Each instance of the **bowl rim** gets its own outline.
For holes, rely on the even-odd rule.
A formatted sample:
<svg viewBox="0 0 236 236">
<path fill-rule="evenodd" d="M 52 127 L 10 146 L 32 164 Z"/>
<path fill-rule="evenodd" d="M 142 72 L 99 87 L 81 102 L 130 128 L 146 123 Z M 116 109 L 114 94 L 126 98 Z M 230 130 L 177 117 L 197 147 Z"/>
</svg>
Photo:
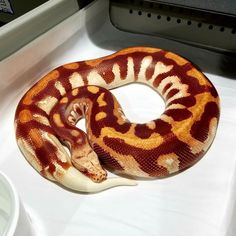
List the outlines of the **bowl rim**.
<svg viewBox="0 0 236 236">
<path fill-rule="evenodd" d="M 17 225 L 19 217 L 20 207 L 20 203 L 19 196 L 15 187 L 13 183 L 9 177 L 4 173 L 1 170 L 0 172 L 0 181 L 3 183 L 7 190 L 9 194 L 11 199 L 12 205 L 13 206 L 10 214 L 10 218 L 7 224 L 5 231 L 3 232 L 3 236 L 7 235 L 8 236 L 13 236 L 16 230 Z"/>
</svg>

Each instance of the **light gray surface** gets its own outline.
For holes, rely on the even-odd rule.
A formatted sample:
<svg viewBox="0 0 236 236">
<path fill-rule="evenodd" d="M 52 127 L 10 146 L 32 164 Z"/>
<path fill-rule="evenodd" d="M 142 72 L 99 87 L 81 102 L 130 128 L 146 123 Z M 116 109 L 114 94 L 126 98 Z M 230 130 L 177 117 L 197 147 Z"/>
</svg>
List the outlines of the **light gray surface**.
<svg viewBox="0 0 236 236">
<path fill-rule="evenodd" d="M 60 22 L 70 16 L 78 10 L 78 4 L 76 0 L 50 0 L 37 8 L 21 16 L 0 28 L 0 61 L 4 58 L 8 56 L 35 38 Z"/>
</svg>

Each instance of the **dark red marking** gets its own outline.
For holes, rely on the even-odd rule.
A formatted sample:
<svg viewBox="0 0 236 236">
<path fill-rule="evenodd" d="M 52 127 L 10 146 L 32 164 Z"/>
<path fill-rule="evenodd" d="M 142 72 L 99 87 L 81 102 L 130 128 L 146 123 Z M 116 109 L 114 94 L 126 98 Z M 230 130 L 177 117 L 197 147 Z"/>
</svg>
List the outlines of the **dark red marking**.
<svg viewBox="0 0 236 236">
<path fill-rule="evenodd" d="M 105 71 L 99 74 L 102 76 L 102 77 L 106 82 L 108 84 L 112 83 L 114 81 L 115 77 L 114 72 L 113 74 L 112 70 L 107 70 L 109 71 Z"/>
<path fill-rule="evenodd" d="M 172 126 L 168 123 L 160 119 L 156 119 L 155 122 L 156 126 L 155 131 L 156 132 L 163 136 L 168 134 L 171 133 Z"/>
<path fill-rule="evenodd" d="M 181 121 L 189 118 L 193 115 L 192 114 L 188 109 L 171 109 L 167 110 L 163 113 L 166 114 L 166 115 L 171 117 L 176 121 Z"/>
<path fill-rule="evenodd" d="M 194 96 L 187 96 L 189 97 L 184 97 L 172 100 L 169 104 L 168 102 L 168 106 L 172 105 L 173 104 L 179 104 L 183 105 L 188 108 L 189 107 L 191 107 L 195 105 L 196 104 L 196 100 Z"/>
<path fill-rule="evenodd" d="M 146 124 L 136 124 L 135 131 L 135 135 L 140 138 L 145 139 L 149 138 L 154 131 L 147 127 Z"/>
<path fill-rule="evenodd" d="M 212 85 L 213 86 L 209 88 L 211 95 L 215 98 L 219 97 L 218 96 L 218 94 L 214 86 Z M 209 82 L 212 84 L 210 81 Z"/>
<path fill-rule="evenodd" d="M 173 84 L 172 82 L 168 83 L 167 83 L 163 89 L 162 92 L 163 95 Z"/>
<path fill-rule="evenodd" d="M 62 67 L 59 68 L 59 71 L 60 75 L 58 81 L 60 81 L 61 85 L 62 84 L 66 91 L 70 91 L 72 89 L 71 85 L 69 81 L 70 76 L 72 75 L 75 70 L 67 69 L 62 66 Z M 58 97 L 56 98 L 58 98 L 62 97 L 60 96 Z"/>
<path fill-rule="evenodd" d="M 145 55 L 142 53 L 134 53 L 130 55 L 132 56 L 134 63 L 134 70 L 135 80 L 137 80 L 140 69 L 141 63 L 143 59 L 146 55 Z"/>
<path fill-rule="evenodd" d="M 174 88 L 175 89 L 171 89 L 166 96 L 166 98 L 167 100 L 175 95 L 179 92 L 179 90 Z"/>
<path fill-rule="evenodd" d="M 170 71 L 159 74 L 154 80 L 153 83 L 153 87 L 156 88 L 160 85 L 161 81 L 167 77 L 168 76 L 174 76 L 175 74 L 173 71 L 173 69 Z"/>
<path fill-rule="evenodd" d="M 93 149 L 97 154 L 102 163 L 106 166 L 113 170 L 120 170 L 122 171 L 123 169 L 121 165 L 112 157 L 110 155 L 108 152 L 104 151 L 104 149 L 99 146 L 100 145 L 94 144 L 93 147 Z"/>
<path fill-rule="evenodd" d="M 128 61 L 126 56 L 121 56 L 123 57 L 118 57 L 117 60 L 117 62 L 116 62 L 119 66 L 121 79 L 123 80 L 127 77 L 127 73 Z"/>
<path fill-rule="evenodd" d="M 155 69 L 155 65 L 152 61 L 151 65 L 148 65 L 150 66 L 146 69 L 145 76 L 148 81 L 149 80 L 151 79 L 154 73 Z"/>
</svg>

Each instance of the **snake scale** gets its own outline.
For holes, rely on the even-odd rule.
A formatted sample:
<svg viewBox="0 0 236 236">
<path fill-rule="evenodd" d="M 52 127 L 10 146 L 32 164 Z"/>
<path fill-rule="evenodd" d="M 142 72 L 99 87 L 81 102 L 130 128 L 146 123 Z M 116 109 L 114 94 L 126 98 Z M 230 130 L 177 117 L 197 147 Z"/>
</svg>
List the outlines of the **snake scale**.
<svg viewBox="0 0 236 236">
<path fill-rule="evenodd" d="M 20 149 L 28 161 L 41 175 L 70 189 L 83 192 L 95 192 L 119 185 L 136 185 L 135 178 L 145 178 L 166 177 L 182 171 L 196 163 L 207 151 L 214 139 L 219 121 L 220 110 L 218 93 L 212 84 L 192 63 L 178 55 L 158 48 L 142 47 L 134 47 L 121 50 L 111 55 L 96 59 L 65 64 L 51 71 L 30 88 L 21 99 L 16 110 L 15 119 L 16 139 Z M 129 83 L 141 83 L 149 86 L 159 93 L 165 102 L 165 110 L 159 118 L 142 124 L 131 123 L 125 116 L 119 103 L 109 90 Z M 76 123 L 82 118 L 86 118 L 86 133 L 76 127 Z M 121 176 L 113 178 L 107 178 L 107 172 L 104 168 L 108 169 Z"/>
</svg>

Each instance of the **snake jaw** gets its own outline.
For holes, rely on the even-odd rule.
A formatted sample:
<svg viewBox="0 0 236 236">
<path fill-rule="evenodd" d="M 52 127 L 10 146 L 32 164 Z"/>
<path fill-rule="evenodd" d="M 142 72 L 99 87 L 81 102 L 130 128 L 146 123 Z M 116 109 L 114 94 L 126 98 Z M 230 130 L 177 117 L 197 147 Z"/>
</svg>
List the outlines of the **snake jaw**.
<svg viewBox="0 0 236 236">
<path fill-rule="evenodd" d="M 99 183 L 103 181 L 107 178 L 107 173 L 101 165 L 98 158 L 97 154 L 92 150 L 90 150 L 87 154 L 83 151 L 79 150 L 80 151 L 74 151 L 72 154 L 72 164 L 81 172 L 92 180 L 93 182 L 98 183 Z"/>
<path fill-rule="evenodd" d="M 59 178 L 57 178 L 57 181 L 66 187 L 70 189 L 72 189 L 76 191 L 88 193 L 94 193 L 106 190 L 107 189 L 112 188 L 118 186 L 134 186 L 138 184 L 135 180 L 124 178 L 118 177 L 112 178 L 108 178 L 100 183 L 96 183 L 83 174 L 75 168 L 73 166 L 66 170 L 65 169 L 64 175 Z"/>
</svg>

